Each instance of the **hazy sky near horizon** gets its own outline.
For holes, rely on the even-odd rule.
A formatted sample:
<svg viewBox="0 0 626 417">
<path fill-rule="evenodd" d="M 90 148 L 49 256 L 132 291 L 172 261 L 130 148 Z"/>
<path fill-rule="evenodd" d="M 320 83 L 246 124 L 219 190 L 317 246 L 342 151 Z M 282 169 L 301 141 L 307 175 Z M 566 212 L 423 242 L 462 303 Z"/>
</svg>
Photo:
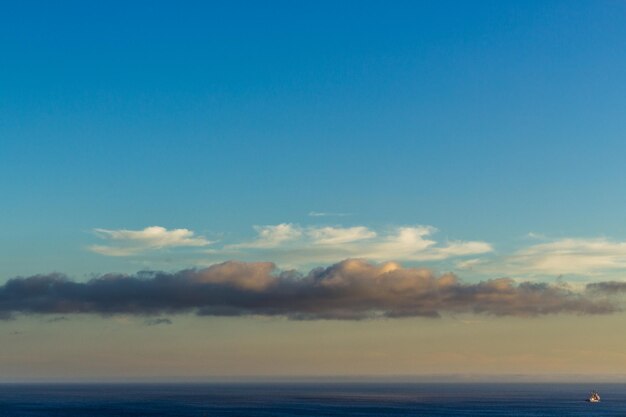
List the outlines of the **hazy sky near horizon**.
<svg viewBox="0 0 626 417">
<path fill-rule="evenodd" d="M 626 268 L 626 140 L 626 2 L 610 1 L 460 2 L 456 1 L 228 2 L 17 2 L 0 5 L 0 319 L 0 374 L 7 379 L 251 375 L 501 373 L 562 374 L 567 372 L 626 375 L 626 341 L 617 331 L 626 319 L 621 310 Z M 586 365 L 599 353 L 607 366 Z"/>
</svg>

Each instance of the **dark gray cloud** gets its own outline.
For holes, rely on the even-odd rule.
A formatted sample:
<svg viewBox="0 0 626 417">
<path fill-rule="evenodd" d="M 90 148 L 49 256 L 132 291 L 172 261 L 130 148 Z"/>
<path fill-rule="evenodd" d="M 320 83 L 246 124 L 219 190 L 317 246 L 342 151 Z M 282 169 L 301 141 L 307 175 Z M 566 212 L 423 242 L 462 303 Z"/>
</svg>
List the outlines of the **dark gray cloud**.
<svg viewBox="0 0 626 417">
<path fill-rule="evenodd" d="M 586 287 L 589 292 L 607 294 L 607 295 L 620 293 L 622 292 L 626 292 L 626 282 L 612 281 L 608 281 L 602 282 L 588 284 Z"/>
<path fill-rule="evenodd" d="M 59 316 L 57 317 L 53 317 L 46 320 L 49 323 L 61 322 L 70 320 L 68 318 L 64 316 Z"/>
<path fill-rule="evenodd" d="M 380 317 L 437 317 L 443 313 L 471 313 L 501 316 L 533 316 L 562 313 L 585 314 L 605 314 L 619 311 L 618 306 L 605 297 L 595 295 L 590 292 L 576 292 L 563 286 L 529 282 L 518 284 L 507 278 L 488 280 L 477 283 L 464 283 L 452 274 L 437 275 L 427 269 L 403 268 L 394 263 L 374 264 L 359 260 L 350 259 L 325 268 L 317 268 L 304 275 L 295 271 L 277 271 L 273 263 L 226 262 L 197 270 L 183 270 L 175 273 L 155 272 L 142 272 L 132 275 L 106 274 L 85 282 L 75 282 L 60 274 L 39 275 L 8 280 L 0 289 L 0 317 L 18 314 L 114 314 L 155 315 L 185 313 L 212 316 L 234 316 L 251 315 L 284 316 L 294 319 L 340 319 L 353 320 Z"/>
<path fill-rule="evenodd" d="M 172 320 L 171 320 L 167 318 L 152 318 L 144 320 L 144 324 L 148 326 L 165 325 L 169 325 L 173 324 Z"/>
<path fill-rule="evenodd" d="M 14 315 L 9 312 L 6 312 L 0 311 L 0 320 L 4 321 L 8 321 L 13 320 L 15 319 Z"/>
</svg>

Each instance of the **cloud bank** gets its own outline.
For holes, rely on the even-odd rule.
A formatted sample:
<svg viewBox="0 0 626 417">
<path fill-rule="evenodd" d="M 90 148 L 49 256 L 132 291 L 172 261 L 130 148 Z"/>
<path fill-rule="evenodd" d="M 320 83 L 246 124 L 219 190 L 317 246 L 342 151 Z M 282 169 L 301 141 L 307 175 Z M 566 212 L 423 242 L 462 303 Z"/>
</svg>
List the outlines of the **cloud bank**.
<svg viewBox="0 0 626 417">
<path fill-rule="evenodd" d="M 154 315 L 189 313 L 208 316 L 243 316 L 248 315 L 283 316 L 292 319 L 332 319 L 355 320 L 382 317 L 437 317 L 443 314 L 466 313 L 525 317 L 562 313 L 585 314 L 606 314 L 619 311 L 619 307 L 607 297 L 593 292 L 576 292 L 565 286 L 526 282 L 517 284 L 511 279 L 503 278 L 465 284 L 452 274 L 437 275 L 428 269 L 404 268 L 393 262 L 374 264 L 361 260 L 349 259 L 325 268 L 316 268 L 304 275 L 295 271 L 277 271 L 274 263 L 264 262 L 247 263 L 231 261 L 196 270 L 183 270 L 175 273 L 155 272 L 142 272 L 132 275 L 106 274 L 86 282 L 75 282 L 60 274 L 39 275 L 8 280 L 0 289 L 0 317 L 9 317 L 15 314 L 113 314 Z"/>
</svg>

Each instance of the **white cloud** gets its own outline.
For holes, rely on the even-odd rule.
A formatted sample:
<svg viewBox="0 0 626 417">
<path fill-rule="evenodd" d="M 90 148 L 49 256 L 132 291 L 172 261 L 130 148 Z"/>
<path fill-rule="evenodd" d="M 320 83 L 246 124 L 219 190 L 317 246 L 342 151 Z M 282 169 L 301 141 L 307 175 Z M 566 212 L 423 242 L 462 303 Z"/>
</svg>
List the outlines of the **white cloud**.
<svg viewBox="0 0 626 417">
<path fill-rule="evenodd" d="M 541 240 L 546 239 L 546 236 L 544 234 L 533 232 L 532 231 L 527 233 L 526 237 L 530 239 L 537 239 Z"/>
<path fill-rule="evenodd" d="M 429 226 L 417 226 L 415 227 L 401 227 L 386 236 L 381 242 L 377 242 L 369 247 L 364 257 L 376 260 L 390 259 L 393 260 L 416 260 L 415 257 L 420 258 L 430 252 L 432 257 L 432 252 L 430 248 L 438 243 L 433 240 L 426 238 L 437 230 Z"/>
<path fill-rule="evenodd" d="M 312 228 L 308 230 L 308 236 L 310 236 L 315 244 L 327 245 L 342 244 L 376 237 L 376 233 L 363 226 L 358 226 L 356 227 L 343 228 L 333 227 Z"/>
<path fill-rule="evenodd" d="M 571 238 L 553 239 L 537 233 L 529 234 L 535 240 L 516 250 L 494 255 L 492 244 L 482 241 L 436 240 L 437 229 L 431 226 L 417 225 L 376 230 L 363 226 L 305 226 L 289 223 L 255 226 L 256 237 L 203 248 L 214 243 L 188 229 L 168 229 L 158 226 L 147 227 L 142 230 L 126 230 L 94 229 L 94 234 L 106 242 L 89 246 L 89 251 L 108 256 L 128 256 L 175 247 L 202 247 L 203 262 L 234 259 L 242 260 L 273 261 L 282 267 L 296 268 L 331 263 L 350 258 L 359 258 L 377 262 L 420 262 L 452 260 L 451 266 L 469 273 L 498 277 L 505 276 L 528 279 L 544 276 L 574 275 L 579 277 L 620 279 L 620 275 L 626 268 L 626 241 L 618 241 L 603 237 L 593 238 Z"/>
<path fill-rule="evenodd" d="M 232 249 L 245 248 L 275 248 L 286 242 L 288 242 L 298 238 L 302 235 L 302 231 L 300 227 L 292 224 L 284 223 L 276 225 L 256 226 L 254 228 L 257 232 L 258 236 L 256 240 L 250 242 L 246 242 L 230 245 L 227 247 Z"/>
<path fill-rule="evenodd" d="M 537 277 L 569 275 L 577 276 L 584 282 L 601 277 L 605 279 L 621 280 L 623 273 L 626 268 L 626 241 L 618 241 L 604 237 L 586 238 L 570 238 L 552 239 L 546 235 L 534 234 L 533 238 L 540 239 L 538 242 L 499 256 L 484 258 L 476 262 L 471 259 L 455 263 L 457 268 L 473 271 L 482 275 L 503 276 L 509 276 L 521 279 L 529 279 Z"/>
<path fill-rule="evenodd" d="M 308 213 L 309 216 L 314 217 L 342 217 L 349 216 L 352 214 L 348 213 L 342 213 L 324 212 L 312 211 Z"/>
<path fill-rule="evenodd" d="M 430 237 L 436 232 L 435 228 L 428 226 L 412 226 L 395 228 L 381 232 L 377 232 L 364 226 L 344 227 L 304 227 L 284 223 L 271 226 L 256 226 L 257 238 L 251 241 L 227 245 L 221 250 L 212 250 L 210 254 L 216 257 L 254 259 L 271 259 L 285 266 L 309 265 L 322 262 L 334 262 L 347 258 L 361 258 L 376 261 L 418 261 L 439 260 L 487 253 L 493 250 L 490 244 L 480 241 L 456 241 L 440 243 Z"/>
<path fill-rule="evenodd" d="M 187 229 L 179 229 L 167 230 L 166 228 L 158 226 L 151 226 L 141 230 L 130 230 L 122 229 L 118 230 L 100 229 L 94 229 L 94 233 L 100 238 L 111 242 L 107 245 L 93 245 L 88 248 L 93 252 L 109 256 L 128 256 L 148 251 L 174 247 L 200 247 L 208 245 L 212 243 L 201 236 L 195 236 L 194 232 Z"/>
<path fill-rule="evenodd" d="M 558 275 L 562 274 L 593 275 L 626 268 L 626 242 L 613 241 L 605 238 L 593 238 L 589 239 L 577 238 L 566 238 L 544 243 L 533 245 L 518 251 L 508 258 L 507 263 L 509 268 L 526 273 Z"/>
<path fill-rule="evenodd" d="M 476 258 L 472 258 L 474 259 L 469 259 L 460 261 L 456 263 L 456 267 L 457 269 L 466 270 L 471 270 L 478 265 L 479 265 L 484 262 L 482 259 Z"/>
<path fill-rule="evenodd" d="M 492 251 L 493 249 L 491 245 L 485 242 L 477 241 L 453 241 L 447 243 L 443 248 L 436 248 L 435 255 L 441 259 L 445 258 L 487 253 Z"/>
<path fill-rule="evenodd" d="M 441 260 L 456 257 L 487 253 L 493 251 L 492 246 L 488 243 L 480 241 L 458 241 L 448 242 L 440 244 L 429 237 L 438 230 L 430 226 L 418 226 L 414 227 L 403 227 L 399 228 L 393 233 L 386 237 L 384 241 L 371 247 L 371 252 L 364 257 L 381 261 L 390 259 L 395 260 L 421 261 L 434 260 Z"/>
</svg>

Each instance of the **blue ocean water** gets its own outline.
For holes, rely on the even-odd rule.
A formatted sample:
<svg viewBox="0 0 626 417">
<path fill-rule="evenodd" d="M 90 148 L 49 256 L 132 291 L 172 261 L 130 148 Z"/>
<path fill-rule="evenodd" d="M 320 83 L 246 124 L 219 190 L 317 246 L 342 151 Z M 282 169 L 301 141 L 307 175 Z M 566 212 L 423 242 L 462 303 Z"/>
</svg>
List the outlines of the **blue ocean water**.
<svg viewBox="0 0 626 417">
<path fill-rule="evenodd" d="M 93 384 L 57 385 L 0 385 L 0 416 L 209 416 L 213 417 L 230 416 L 378 416 L 524 416 L 528 417 L 549 416 L 567 417 L 572 416 L 626 416 L 626 384 L 598 384 L 592 387 L 575 384 L 467 384 L 333 383 L 329 384 L 309 383 L 267 383 L 263 384 L 115 384 L 97 385 Z M 602 393 L 603 401 L 595 405 L 584 401 L 591 387 Z"/>
</svg>

